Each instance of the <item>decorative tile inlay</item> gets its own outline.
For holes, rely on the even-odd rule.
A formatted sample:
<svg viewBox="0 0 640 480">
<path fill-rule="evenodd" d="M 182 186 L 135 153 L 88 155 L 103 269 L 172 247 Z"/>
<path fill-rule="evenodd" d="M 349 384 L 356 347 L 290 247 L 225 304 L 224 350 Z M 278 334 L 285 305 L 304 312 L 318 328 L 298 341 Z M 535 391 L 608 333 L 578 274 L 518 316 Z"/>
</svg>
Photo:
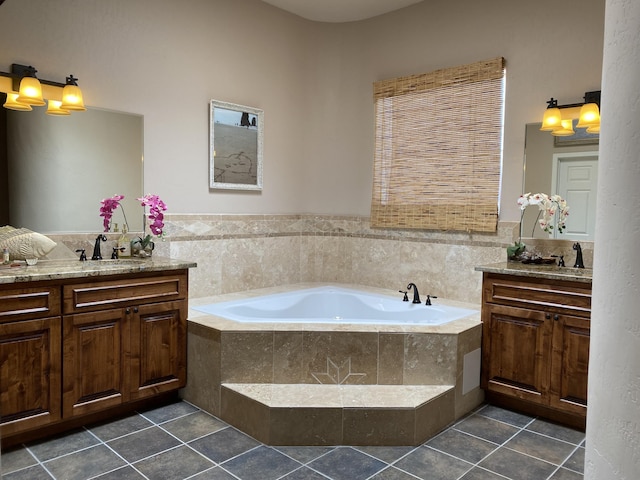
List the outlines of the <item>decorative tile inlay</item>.
<svg viewBox="0 0 640 480">
<path fill-rule="evenodd" d="M 351 371 L 351 357 L 347 358 L 340 366 L 329 357 L 327 357 L 327 372 L 312 372 L 311 374 L 320 384 L 356 384 L 361 382 L 366 377 L 366 373 L 356 373 Z"/>
</svg>

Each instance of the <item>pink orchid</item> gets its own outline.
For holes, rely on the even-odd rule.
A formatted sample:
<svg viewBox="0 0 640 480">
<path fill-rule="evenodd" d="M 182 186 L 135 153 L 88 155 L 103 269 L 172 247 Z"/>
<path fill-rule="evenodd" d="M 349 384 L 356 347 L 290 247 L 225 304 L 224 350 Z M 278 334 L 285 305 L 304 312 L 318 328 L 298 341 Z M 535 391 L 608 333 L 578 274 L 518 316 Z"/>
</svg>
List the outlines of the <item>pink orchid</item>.
<svg viewBox="0 0 640 480">
<path fill-rule="evenodd" d="M 117 194 L 110 198 L 104 199 L 101 201 L 100 214 L 103 218 L 103 222 L 104 232 L 108 232 L 110 229 L 110 225 L 113 212 L 120 204 L 119 202 L 125 197 Z M 123 213 L 124 216 L 124 210 Z M 126 216 L 125 219 L 126 222 Z"/>
<path fill-rule="evenodd" d="M 148 218 L 152 222 L 149 226 L 152 233 L 157 236 L 162 235 L 164 225 L 163 221 L 164 217 L 163 212 L 167 210 L 166 204 L 162 201 L 158 195 L 148 194 L 138 199 L 143 207 L 150 206 Z"/>
</svg>

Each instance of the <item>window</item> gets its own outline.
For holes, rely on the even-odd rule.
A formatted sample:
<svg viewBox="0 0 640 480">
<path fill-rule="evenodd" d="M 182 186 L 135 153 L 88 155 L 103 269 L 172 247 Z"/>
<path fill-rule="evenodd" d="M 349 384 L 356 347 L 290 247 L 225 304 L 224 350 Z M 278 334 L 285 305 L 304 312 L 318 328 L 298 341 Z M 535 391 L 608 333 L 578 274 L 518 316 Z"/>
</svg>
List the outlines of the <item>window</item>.
<svg viewBox="0 0 640 480">
<path fill-rule="evenodd" d="M 500 57 L 492 60 L 421 74 L 381 81 L 374 84 L 375 113 L 376 117 L 374 176 L 371 215 L 371 226 L 382 227 L 494 232 L 497 228 L 501 165 L 504 59 Z"/>
</svg>

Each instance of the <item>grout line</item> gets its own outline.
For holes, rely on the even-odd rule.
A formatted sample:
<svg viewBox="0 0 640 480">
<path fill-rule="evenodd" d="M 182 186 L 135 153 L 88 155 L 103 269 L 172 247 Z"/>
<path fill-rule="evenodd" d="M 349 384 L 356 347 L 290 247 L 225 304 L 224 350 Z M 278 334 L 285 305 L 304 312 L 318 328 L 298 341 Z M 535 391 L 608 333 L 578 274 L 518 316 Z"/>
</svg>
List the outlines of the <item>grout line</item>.
<svg viewBox="0 0 640 480">
<path fill-rule="evenodd" d="M 548 478 L 547 480 L 553 479 L 553 475 L 557 472 L 562 468 L 583 476 L 585 475 L 581 472 L 579 472 L 570 468 L 562 466 L 579 450 L 577 449 L 582 448 L 578 444 L 566 457 L 557 467 Z"/>
<path fill-rule="evenodd" d="M 86 431 L 94 437 L 103 445 L 108 449 L 113 452 L 116 456 L 122 459 L 125 463 L 125 465 L 116 468 L 112 470 L 107 472 L 103 472 L 100 474 L 90 478 L 95 478 L 102 475 L 116 471 L 121 468 L 124 468 L 128 466 L 132 467 L 134 471 L 140 474 L 144 479 L 148 480 L 148 477 L 147 477 L 130 463 L 128 460 L 123 457 L 109 445 L 101 439 L 93 432 L 87 427 L 83 427 Z M 122 436 L 116 438 L 122 438 Z"/>
<path fill-rule="evenodd" d="M 530 419 L 525 425 L 521 427 L 490 417 L 483 415 L 480 413 L 484 408 L 465 418 L 470 418 L 475 415 L 477 415 L 487 419 L 495 421 L 499 423 L 513 427 L 517 429 L 517 431 L 500 444 L 452 427 L 455 430 L 459 432 L 490 443 L 497 446 L 493 450 L 478 461 L 457 480 L 459 480 L 472 469 L 477 467 L 491 472 L 505 478 L 510 478 L 481 466 L 480 463 L 481 463 L 496 452 L 501 448 L 507 448 L 505 445 L 523 431 L 528 426 L 535 421 L 535 418 Z M 455 458 L 459 458 L 450 454 L 449 455 Z"/>
</svg>

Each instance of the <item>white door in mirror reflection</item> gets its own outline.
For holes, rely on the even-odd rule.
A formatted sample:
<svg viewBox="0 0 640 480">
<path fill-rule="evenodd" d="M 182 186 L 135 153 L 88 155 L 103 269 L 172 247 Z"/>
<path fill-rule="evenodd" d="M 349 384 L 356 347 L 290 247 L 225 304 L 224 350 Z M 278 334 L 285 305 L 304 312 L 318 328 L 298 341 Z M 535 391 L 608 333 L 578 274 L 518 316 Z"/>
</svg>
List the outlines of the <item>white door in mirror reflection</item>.
<svg viewBox="0 0 640 480">
<path fill-rule="evenodd" d="M 553 155 L 553 167 L 554 173 L 552 181 L 552 189 L 565 199 L 570 209 L 566 224 L 566 231 L 562 234 L 554 233 L 554 238 L 574 240 L 593 241 L 595 232 L 596 191 L 597 185 L 598 152 L 578 152 Z"/>
</svg>

